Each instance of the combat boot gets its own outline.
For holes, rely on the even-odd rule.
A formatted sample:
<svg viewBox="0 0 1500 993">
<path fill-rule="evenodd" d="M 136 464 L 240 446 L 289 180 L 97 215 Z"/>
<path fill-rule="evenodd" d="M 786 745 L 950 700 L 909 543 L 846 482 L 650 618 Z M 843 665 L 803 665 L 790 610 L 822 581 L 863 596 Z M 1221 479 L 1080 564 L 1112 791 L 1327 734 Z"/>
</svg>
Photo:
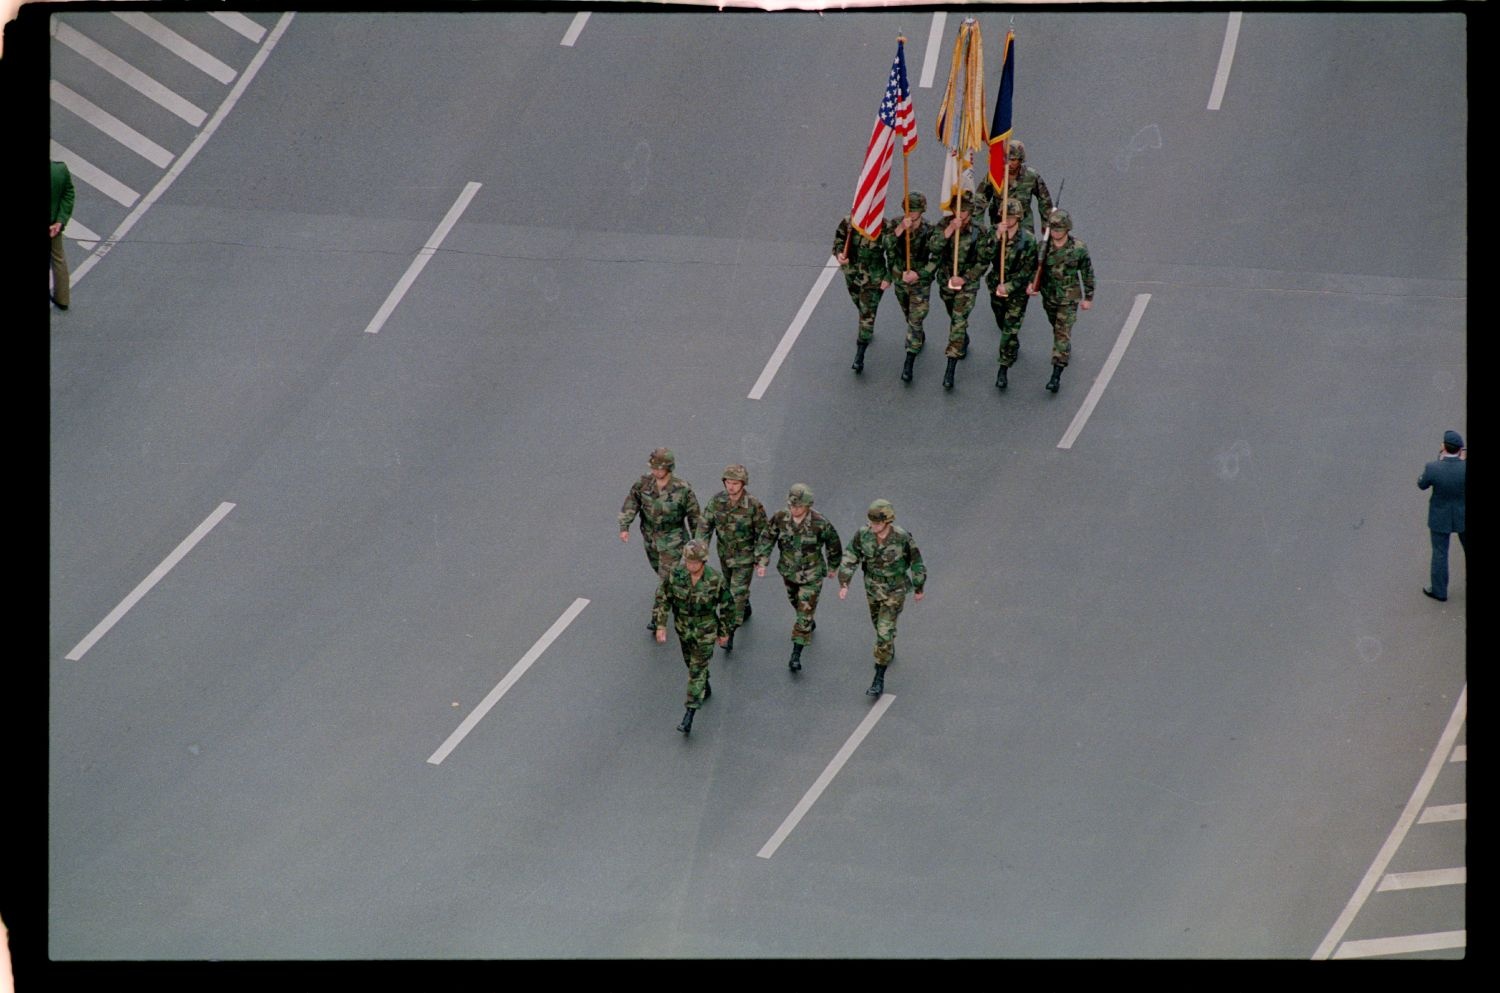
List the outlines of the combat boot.
<svg viewBox="0 0 1500 993">
<path fill-rule="evenodd" d="M 863 372 L 864 364 L 864 356 L 869 342 L 857 342 L 857 349 L 855 358 L 851 368 L 857 373 Z"/>
<path fill-rule="evenodd" d="M 745 606 L 744 615 L 742 623 L 746 623 L 750 620 L 752 613 L 752 605 L 747 599 Z"/>
<path fill-rule="evenodd" d="M 692 726 L 695 711 L 692 709 L 687 709 L 682 720 L 675 730 L 685 734 L 690 733 Z"/>
<path fill-rule="evenodd" d="M 711 683 L 706 676 L 703 698 L 705 701 L 710 698 L 712 694 Z"/>
<path fill-rule="evenodd" d="M 883 693 L 884 685 L 884 679 L 886 667 L 877 664 L 875 667 L 875 674 L 871 686 L 867 689 L 866 694 L 874 697 L 878 697 Z"/>
<path fill-rule="evenodd" d="M 916 357 L 915 353 L 908 352 L 905 357 L 904 364 L 901 376 L 902 381 L 907 383 L 912 382 L 914 361 Z"/>
<path fill-rule="evenodd" d="M 1008 385 L 1007 370 L 1008 366 L 1000 365 L 995 382 L 996 388 L 1005 389 Z"/>
<path fill-rule="evenodd" d="M 791 671 L 796 672 L 802 670 L 801 657 L 801 653 L 804 646 L 794 642 L 790 659 L 788 664 Z"/>
<path fill-rule="evenodd" d="M 732 652 L 734 645 L 734 637 L 735 631 L 731 630 L 723 650 L 727 653 Z"/>
<path fill-rule="evenodd" d="M 942 384 L 945 389 L 951 389 L 954 384 L 954 375 L 958 358 L 952 357 L 948 357 L 946 369 Z"/>
<path fill-rule="evenodd" d="M 1047 390 L 1055 393 L 1059 392 L 1060 378 L 1063 368 L 1062 366 L 1054 365 L 1052 368 L 1052 373 L 1049 381 L 1046 385 Z"/>
</svg>

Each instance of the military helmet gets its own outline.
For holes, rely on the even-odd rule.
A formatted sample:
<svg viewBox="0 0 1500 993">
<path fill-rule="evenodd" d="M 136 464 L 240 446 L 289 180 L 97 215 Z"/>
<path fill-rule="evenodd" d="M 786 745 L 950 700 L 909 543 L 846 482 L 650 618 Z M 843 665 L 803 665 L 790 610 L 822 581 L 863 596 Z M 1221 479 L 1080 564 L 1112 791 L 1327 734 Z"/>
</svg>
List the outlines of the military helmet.
<svg viewBox="0 0 1500 993">
<path fill-rule="evenodd" d="M 1007 159 L 1024 163 L 1026 155 L 1024 145 L 1020 140 L 1013 139 L 1009 142 Z"/>
<path fill-rule="evenodd" d="M 707 560 L 708 552 L 708 543 L 700 539 L 695 539 L 686 543 L 683 548 L 682 559 L 702 562 Z"/>
<path fill-rule="evenodd" d="M 789 506 L 811 506 L 814 502 L 814 493 L 806 484 L 796 483 L 790 489 L 787 500 Z"/>
<path fill-rule="evenodd" d="M 910 211 L 922 212 L 925 211 L 927 204 L 926 198 L 922 193 L 913 191 L 907 194 L 907 205 Z"/>
<path fill-rule="evenodd" d="M 869 507 L 866 515 L 871 522 L 894 522 L 895 514 L 893 506 L 887 499 L 876 499 Z"/>
<path fill-rule="evenodd" d="M 744 483 L 748 483 L 748 473 L 745 467 L 739 464 L 732 464 L 725 467 L 720 480 L 736 480 Z"/>
<path fill-rule="evenodd" d="M 1006 202 L 1006 212 L 1007 216 L 1019 218 L 1023 216 L 1025 212 L 1024 207 L 1021 201 L 1010 197 Z"/>
<path fill-rule="evenodd" d="M 1049 226 L 1052 230 L 1069 231 L 1073 227 L 1070 214 L 1065 210 L 1059 208 L 1052 210 L 1047 221 Z"/>
<path fill-rule="evenodd" d="M 649 457 L 649 463 L 652 468 L 660 468 L 671 469 L 675 467 L 675 457 L 671 450 L 664 447 L 653 450 Z"/>
</svg>

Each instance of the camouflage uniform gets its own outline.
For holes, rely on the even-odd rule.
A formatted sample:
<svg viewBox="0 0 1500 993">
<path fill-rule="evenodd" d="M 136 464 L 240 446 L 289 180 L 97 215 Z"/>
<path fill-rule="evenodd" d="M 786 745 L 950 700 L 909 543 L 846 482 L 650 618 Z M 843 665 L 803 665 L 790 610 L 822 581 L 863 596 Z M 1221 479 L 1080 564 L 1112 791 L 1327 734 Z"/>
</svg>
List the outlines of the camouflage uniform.
<svg viewBox="0 0 1500 993">
<path fill-rule="evenodd" d="M 941 225 L 934 226 L 929 242 L 930 251 L 939 258 L 936 274 L 940 296 L 950 317 L 950 331 L 945 357 L 957 359 L 965 357 L 968 340 L 967 328 L 969 316 L 981 287 L 981 277 L 997 250 L 993 238 L 989 232 L 971 223 L 955 235 L 959 242 L 958 257 L 958 275 L 964 279 L 962 290 L 949 289 L 947 280 L 954 275 L 954 257 L 953 240 L 943 234 L 950 217 L 945 217 Z"/>
<path fill-rule="evenodd" d="M 665 490 L 659 490 L 654 477 L 647 473 L 633 485 L 617 517 L 620 531 L 627 531 L 635 516 L 640 515 L 640 531 L 651 568 L 661 579 L 679 562 L 682 547 L 701 523 L 701 512 L 697 498 L 689 484 L 675 475 L 670 475 Z M 655 466 L 671 469 L 676 466 L 670 450 L 658 449 L 652 453 L 650 462 Z"/>
<path fill-rule="evenodd" d="M 678 564 L 669 570 L 658 587 L 653 612 L 653 619 L 657 630 L 665 627 L 668 611 L 674 615 L 674 626 L 689 675 L 686 700 L 687 710 L 698 710 L 708 693 L 709 666 L 716 640 L 728 637 L 733 607 L 728 584 L 720 573 L 705 565 L 698 581 L 694 582 L 685 564 Z M 687 553 L 702 562 L 708 553 L 706 544 L 697 540 L 689 545 Z"/>
<path fill-rule="evenodd" d="M 890 278 L 883 238 L 867 238 L 857 230 L 851 231 L 851 218 L 847 216 L 838 224 L 833 249 L 834 256 L 845 253 L 845 243 L 848 238 L 848 263 L 842 266 L 847 289 L 859 313 L 857 342 L 868 343 L 873 337 L 877 308 L 883 292 L 881 284 Z"/>
<path fill-rule="evenodd" d="M 942 259 L 932 253 L 931 242 L 934 226 L 924 218 L 909 232 L 895 233 L 895 225 L 887 225 L 884 242 L 892 286 L 905 316 L 908 329 L 905 345 L 907 354 L 920 354 L 925 342 L 924 321 L 930 309 L 931 283 Z M 907 203 L 913 211 L 925 211 L 926 201 L 924 194 L 909 193 Z M 910 248 L 910 269 L 918 275 L 915 283 L 907 284 L 901 278 L 907 267 L 908 233 Z"/>
<path fill-rule="evenodd" d="M 876 635 L 874 654 L 875 664 L 883 668 L 893 661 L 897 619 L 903 608 L 908 589 L 922 594 L 926 580 L 926 571 L 919 549 L 909 532 L 893 523 L 884 542 L 880 541 L 870 525 L 862 526 L 846 547 L 838 572 L 838 581 L 842 587 L 849 584 L 857 567 L 863 567 L 866 598 Z M 890 507 L 886 501 L 877 501 L 870 512 L 873 523 L 879 506 Z M 889 519 L 895 521 L 891 510 Z"/>
<path fill-rule="evenodd" d="M 1019 347 L 1018 335 L 1029 298 L 1025 289 L 1037 268 L 1039 247 L 1036 240 L 1025 228 L 1018 225 L 1014 237 L 1006 242 L 1004 283 L 1006 297 L 995 296 L 995 291 L 1000 285 L 1000 254 L 999 243 L 1004 234 L 1002 228 L 996 231 L 996 257 L 986 275 L 988 298 L 1000 332 L 999 364 L 1006 369 L 1015 363 Z M 1019 205 L 1013 202 L 1011 209 L 1018 210 Z"/>
<path fill-rule="evenodd" d="M 1008 197 L 1020 202 L 1020 228 L 1034 235 L 1036 230 L 1030 203 L 1035 200 L 1038 207 L 1038 216 L 1045 220 L 1053 208 L 1053 200 L 1047 187 L 1037 171 L 1024 164 L 1025 156 L 1024 146 L 1017 140 L 1011 140 L 1008 154 L 1008 161 L 1020 161 L 1021 165 L 1017 174 L 1008 177 L 1007 188 Z M 990 183 L 987 187 L 988 215 L 993 225 L 999 225 L 1001 201 L 999 193 Z"/>
<path fill-rule="evenodd" d="M 791 634 L 794 645 L 803 646 L 809 643 L 815 623 L 814 617 L 823 579 L 835 569 L 842 553 L 842 546 L 834 526 L 819 513 L 811 509 L 812 493 L 802 484 L 797 484 L 789 497 L 789 506 L 799 493 L 806 494 L 807 512 L 800 524 L 793 520 L 789 509 L 778 510 L 762 533 L 756 549 L 757 565 L 766 566 L 773 548 L 780 548 L 778 570 L 783 578 L 789 600 L 797 615 Z"/>
<path fill-rule="evenodd" d="M 1044 309 L 1053 328 L 1054 337 L 1052 363 L 1055 367 L 1064 368 L 1068 365 L 1071 348 L 1071 330 L 1075 323 L 1080 300 L 1091 300 L 1095 290 L 1095 278 L 1087 246 L 1071 236 L 1071 220 L 1066 211 L 1054 210 L 1049 217 L 1049 225 L 1058 230 L 1067 231 L 1067 237 L 1062 247 L 1042 246 L 1046 254 L 1039 286 Z"/>
<path fill-rule="evenodd" d="M 711 499 L 701 520 L 696 536 L 706 542 L 715 532 L 718 537 L 717 550 L 722 572 L 732 593 L 733 609 L 730 618 L 731 631 L 743 625 L 748 609 L 748 596 L 755 563 L 756 544 L 767 526 L 767 516 L 761 502 L 743 489 L 738 503 L 732 503 L 728 491 L 721 491 Z M 747 484 L 749 476 L 742 465 L 727 466 L 723 479 L 736 479 Z"/>
</svg>

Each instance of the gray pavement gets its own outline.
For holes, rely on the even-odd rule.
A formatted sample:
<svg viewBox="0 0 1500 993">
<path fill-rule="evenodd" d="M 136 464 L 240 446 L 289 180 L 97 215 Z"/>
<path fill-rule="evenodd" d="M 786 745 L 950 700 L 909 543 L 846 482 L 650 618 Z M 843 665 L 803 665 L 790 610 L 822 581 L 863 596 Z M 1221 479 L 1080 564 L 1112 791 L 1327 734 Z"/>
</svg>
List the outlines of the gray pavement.
<svg viewBox="0 0 1500 993">
<path fill-rule="evenodd" d="M 1459 16 L 1246 14 L 1222 110 L 1207 111 L 1224 14 L 1018 14 L 1017 132 L 1091 248 L 1100 282 L 1059 395 L 1045 393 L 1051 330 L 1033 302 L 1007 394 L 992 387 L 998 332 L 981 302 L 955 391 L 939 387 L 947 319 L 936 298 L 914 384 L 900 384 L 900 308 L 885 299 L 863 377 L 850 373 L 855 311 L 835 278 L 762 401 L 745 397 L 820 272 L 853 183 L 899 28 L 906 31 L 920 133 L 911 186 L 935 196 L 942 155 L 931 130 L 958 18 L 950 14 L 936 87 L 916 89 L 930 14 L 678 16 L 594 13 L 574 47 L 558 45 L 572 15 L 297 15 L 222 127 L 122 242 L 88 274 L 51 327 L 49 940 L 54 960 L 683 957 L 1308 957 L 1341 912 L 1412 790 L 1464 684 L 1467 585 L 1460 551 L 1448 604 L 1426 601 L 1425 497 L 1413 484 L 1447 426 L 1466 430 L 1466 32 Z M 725 462 L 743 462 L 769 510 L 800 480 L 846 539 L 873 497 L 890 498 L 928 560 L 928 597 L 902 613 L 890 709 L 772 859 L 757 853 L 866 714 L 872 632 L 857 584 L 842 604 L 829 582 L 800 677 L 785 670 L 791 612 L 774 571 L 752 585 L 755 618 L 714 662 L 714 694 L 687 740 L 675 733 L 685 676 L 679 653 L 642 630 L 654 583 L 638 541 L 618 543 L 613 516 L 652 447 L 666 444 L 705 503 Z M 440 766 L 425 760 L 577 596 L 590 605 Z M 236 508 L 80 661 L 62 657 L 223 500 Z M 378 335 L 362 331 L 468 181 L 484 186 Z M 1152 296 L 1133 343 L 1072 449 L 1057 446 L 1139 294 Z M 1447 930 L 1426 904 L 1384 905 L 1392 928 Z M 1402 86 L 1389 67 L 1398 54 L 1431 67 L 1430 86 Z M 981 14 L 993 81 L 1006 21 Z"/>
</svg>

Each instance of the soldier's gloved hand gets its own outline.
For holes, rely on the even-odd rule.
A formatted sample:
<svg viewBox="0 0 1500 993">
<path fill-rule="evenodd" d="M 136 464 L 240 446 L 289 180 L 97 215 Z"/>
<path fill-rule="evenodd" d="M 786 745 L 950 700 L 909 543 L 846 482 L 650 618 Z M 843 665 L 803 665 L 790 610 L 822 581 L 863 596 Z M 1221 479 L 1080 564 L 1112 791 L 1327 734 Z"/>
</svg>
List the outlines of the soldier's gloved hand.
<svg viewBox="0 0 1500 993">
<path fill-rule="evenodd" d="M 916 592 L 913 596 L 914 601 L 921 601 L 924 597 L 925 593 L 923 592 Z"/>
<path fill-rule="evenodd" d="M 840 266 L 848 266 L 848 256 L 844 253 L 839 253 L 835 256 Z"/>
<path fill-rule="evenodd" d="M 1026 291 L 1028 296 L 1034 296 L 1038 294 L 1039 290 L 1036 286 L 1028 285 Z"/>
<path fill-rule="evenodd" d="M 1003 284 L 996 288 L 994 296 L 1003 298 L 1008 297 L 1008 294 Z"/>
<path fill-rule="evenodd" d="M 837 569 L 829 569 L 827 576 L 827 578 L 836 578 L 837 573 Z"/>
<path fill-rule="evenodd" d="M 764 577 L 766 573 L 766 567 L 763 565 L 758 565 L 756 569 L 756 573 L 757 577 Z"/>
<path fill-rule="evenodd" d="M 902 281 L 907 284 L 914 284 L 918 278 L 917 272 L 910 270 L 908 270 L 902 273 Z"/>
<path fill-rule="evenodd" d="M 964 279 L 960 276 L 952 276 L 948 281 L 947 285 L 949 289 L 957 291 L 962 289 L 964 285 Z"/>
<path fill-rule="evenodd" d="M 1083 310 L 1087 310 L 1091 309 L 1092 302 L 1088 299 L 1085 299 L 1080 302 L 1079 307 Z"/>
<path fill-rule="evenodd" d="M 880 289 L 883 291 L 889 288 L 890 284 L 889 280 L 882 280 L 880 283 Z"/>
<path fill-rule="evenodd" d="M 623 542 L 628 542 L 629 536 L 628 530 L 622 530 L 620 533 L 620 540 Z"/>
<path fill-rule="evenodd" d="M 665 643 L 667 639 L 667 633 L 665 627 L 658 627 L 656 631 L 656 641 L 659 643 Z"/>
<path fill-rule="evenodd" d="M 720 648 L 725 647 L 728 642 L 728 637 L 726 636 L 717 639 L 717 643 Z"/>
<path fill-rule="evenodd" d="M 847 595 L 848 587 L 846 586 L 841 586 L 838 595 L 840 600 L 845 600 Z"/>
</svg>

